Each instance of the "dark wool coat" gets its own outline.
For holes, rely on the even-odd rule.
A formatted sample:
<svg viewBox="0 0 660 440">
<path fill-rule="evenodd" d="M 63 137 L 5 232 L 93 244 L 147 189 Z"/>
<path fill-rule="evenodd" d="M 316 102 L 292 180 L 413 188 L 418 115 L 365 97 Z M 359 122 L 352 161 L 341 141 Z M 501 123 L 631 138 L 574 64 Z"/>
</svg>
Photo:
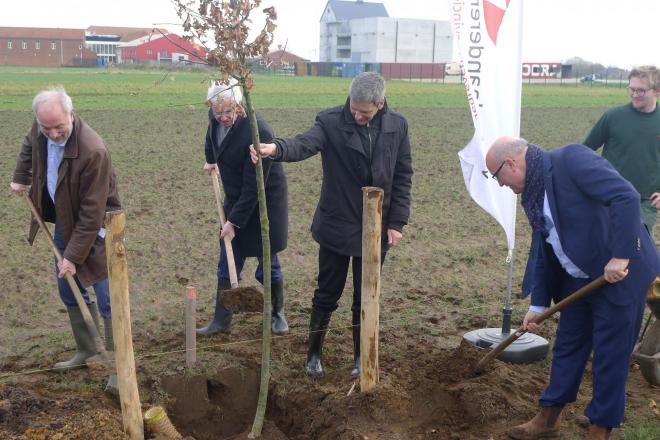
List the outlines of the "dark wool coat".
<svg viewBox="0 0 660 440">
<path fill-rule="evenodd" d="M 593 280 L 603 274 L 603 269 L 612 257 L 629 259 L 629 274 L 623 281 L 603 286 L 599 290 L 611 303 L 618 305 L 628 305 L 634 301 L 643 301 L 649 286 L 660 270 L 660 259 L 652 238 L 640 219 L 639 193 L 603 158 L 584 146 L 573 144 L 544 153 L 544 184 L 548 202 L 563 251 L 572 262 Z M 561 280 L 565 273 L 554 254 L 551 246 L 542 237 L 538 237 L 532 244 L 525 276 L 527 288 L 532 292 L 531 305 L 549 306 L 551 301 L 559 302 L 562 298 L 561 293 Z"/>
<path fill-rule="evenodd" d="M 558 402 L 577 394 L 586 359 L 593 350 L 593 398 L 585 410 L 585 415 L 600 426 L 619 426 L 624 414 L 625 388 L 630 359 L 641 325 L 646 293 L 652 281 L 660 271 L 660 259 L 652 238 L 640 219 L 640 194 L 602 157 L 583 145 L 572 144 L 543 153 L 543 180 L 548 205 L 562 251 L 569 260 L 589 277 L 583 279 L 573 278 L 563 268 L 552 245 L 548 244 L 540 231 L 535 231 L 526 273 L 532 291 L 530 304 L 547 307 L 564 299 L 575 290 L 602 275 L 610 258 L 629 259 L 628 275 L 621 281 L 604 285 L 565 307 L 561 313 L 553 350 L 552 372 L 550 383 L 541 397 L 542 402 Z"/>
<path fill-rule="evenodd" d="M 109 152 L 101 137 L 81 119 L 74 114 L 73 130 L 65 146 L 63 158 L 59 170 L 55 194 L 55 214 L 65 246 L 63 257 L 76 264 L 76 274 L 85 288 L 107 277 L 107 266 L 104 240 L 97 235 L 103 224 L 106 212 L 121 209 L 116 187 L 116 179 L 111 163 Z M 44 198 L 50 199 L 46 187 L 47 138 L 40 132 L 36 119 L 23 142 L 12 181 L 25 185 L 31 185 L 30 197 L 40 215 L 47 221 L 54 221 L 53 215 L 45 210 Z M 31 224 L 28 240 L 32 244 L 39 228 L 37 221 L 33 218 Z"/>
<path fill-rule="evenodd" d="M 250 159 L 249 148 L 252 144 L 252 136 L 248 117 L 238 119 L 226 135 L 221 144 L 217 146 L 216 135 L 220 125 L 209 110 L 209 123 L 206 136 L 205 153 L 207 163 L 217 163 L 220 173 L 225 194 L 224 207 L 227 220 L 238 227 L 232 244 L 239 247 L 242 256 L 247 257 L 259 256 L 263 254 L 259 215 L 256 179 L 256 167 Z M 288 233 L 288 215 L 287 182 L 282 165 L 269 159 L 263 159 L 263 165 L 268 216 L 269 220 L 271 252 L 273 254 L 286 249 Z M 274 132 L 267 122 L 257 115 L 257 120 L 261 142 L 272 142 Z"/>
<path fill-rule="evenodd" d="M 369 159 L 347 101 L 345 105 L 322 111 L 317 116 L 314 126 L 305 133 L 288 139 L 276 139 L 278 160 L 290 162 L 303 160 L 320 152 L 322 160 L 323 178 L 320 197 L 311 228 L 314 239 L 321 245 L 341 255 L 361 257 L 362 216 L 363 204 L 362 187 L 369 186 L 381 187 L 384 191 L 382 235 L 383 246 L 387 246 L 387 229 L 401 230 L 407 224 L 410 212 L 412 177 L 413 173 L 407 121 L 402 115 L 388 108 L 386 103 L 377 116 L 381 120 L 374 128 L 368 127 L 372 153 Z"/>
</svg>

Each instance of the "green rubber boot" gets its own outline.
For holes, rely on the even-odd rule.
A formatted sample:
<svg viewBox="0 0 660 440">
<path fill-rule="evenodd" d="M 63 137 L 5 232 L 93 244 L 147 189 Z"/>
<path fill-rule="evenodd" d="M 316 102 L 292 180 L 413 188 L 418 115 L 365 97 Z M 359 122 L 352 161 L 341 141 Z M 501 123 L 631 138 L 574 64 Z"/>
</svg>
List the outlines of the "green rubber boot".
<svg viewBox="0 0 660 440">
<path fill-rule="evenodd" d="M 89 331 L 79 307 L 67 307 L 72 330 L 77 347 L 77 352 L 70 360 L 56 363 L 53 368 L 58 371 L 66 371 L 79 368 L 84 368 L 87 366 L 85 362 L 88 358 L 96 354 L 96 349 L 93 337 Z M 99 324 L 98 310 L 96 303 L 88 304 L 89 311 L 98 330 Z"/>
</svg>

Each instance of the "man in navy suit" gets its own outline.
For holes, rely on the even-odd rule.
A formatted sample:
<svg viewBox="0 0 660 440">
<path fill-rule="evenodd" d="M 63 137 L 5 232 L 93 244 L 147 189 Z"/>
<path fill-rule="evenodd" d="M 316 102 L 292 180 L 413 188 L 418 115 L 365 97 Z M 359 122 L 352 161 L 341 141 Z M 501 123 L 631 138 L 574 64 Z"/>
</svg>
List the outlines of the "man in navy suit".
<svg viewBox="0 0 660 440">
<path fill-rule="evenodd" d="M 608 283 L 562 310 L 557 330 L 549 383 L 540 398 L 540 411 L 531 421 L 508 430 L 508 435 L 515 439 L 532 439 L 559 436 L 559 421 L 563 406 L 576 400 L 586 364 L 592 351 L 593 396 L 585 412 L 591 423 L 586 439 L 608 439 L 612 428 L 619 426 L 623 418 L 627 375 L 632 351 L 640 329 L 647 290 L 660 269 L 660 261 L 654 242 L 640 219 L 640 196 L 630 183 L 621 177 L 608 162 L 583 145 L 569 145 L 547 152 L 519 138 L 503 137 L 496 140 L 486 155 L 486 165 L 500 186 L 506 186 L 522 196 L 521 201 L 533 231 L 534 237 L 526 276 L 531 282 L 531 305 L 523 321 L 523 328 L 535 332 L 540 326 L 532 321 L 549 306 L 552 300 L 557 302 L 602 275 Z"/>
</svg>

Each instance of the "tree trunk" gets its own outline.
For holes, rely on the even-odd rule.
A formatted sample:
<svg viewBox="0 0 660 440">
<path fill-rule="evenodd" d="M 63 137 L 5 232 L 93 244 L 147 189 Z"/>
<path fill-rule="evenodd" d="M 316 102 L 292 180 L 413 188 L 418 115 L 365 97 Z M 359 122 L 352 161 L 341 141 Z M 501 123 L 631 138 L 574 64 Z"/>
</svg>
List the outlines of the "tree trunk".
<svg viewBox="0 0 660 440">
<path fill-rule="evenodd" d="M 260 157 L 256 165 L 256 173 L 261 233 L 263 248 L 263 287 L 264 285 L 262 336 L 262 356 L 260 389 L 256 412 L 249 438 L 255 438 L 260 437 L 264 421 L 267 403 L 270 376 L 271 336 L 271 255 L 269 235 L 269 223 L 267 211 L 262 159 Z M 259 132 L 255 111 L 252 104 L 250 92 L 246 86 L 245 78 L 240 80 L 246 106 L 252 134 L 253 144 L 258 154 L 260 151 L 259 147 L 260 143 Z"/>
</svg>

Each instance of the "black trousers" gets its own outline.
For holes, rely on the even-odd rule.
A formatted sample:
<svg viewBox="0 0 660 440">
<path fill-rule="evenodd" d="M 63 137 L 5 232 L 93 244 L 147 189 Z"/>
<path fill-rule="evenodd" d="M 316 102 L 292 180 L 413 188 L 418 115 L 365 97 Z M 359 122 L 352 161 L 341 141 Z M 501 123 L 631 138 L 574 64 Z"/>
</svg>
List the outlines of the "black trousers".
<svg viewBox="0 0 660 440">
<path fill-rule="evenodd" d="M 338 254 L 324 247 L 320 247 L 319 252 L 319 262 L 318 287 L 314 292 L 312 303 L 314 309 L 325 312 L 332 312 L 336 310 L 345 286 L 348 273 L 349 264 L 352 259 L 353 287 L 353 301 L 351 310 L 358 313 L 361 309 L 361 293 L 362 257 L 353 257 Z M 381 253 L 381 269 L 385 258 L 386 253 L 383 249 Z"/>
</svg>

